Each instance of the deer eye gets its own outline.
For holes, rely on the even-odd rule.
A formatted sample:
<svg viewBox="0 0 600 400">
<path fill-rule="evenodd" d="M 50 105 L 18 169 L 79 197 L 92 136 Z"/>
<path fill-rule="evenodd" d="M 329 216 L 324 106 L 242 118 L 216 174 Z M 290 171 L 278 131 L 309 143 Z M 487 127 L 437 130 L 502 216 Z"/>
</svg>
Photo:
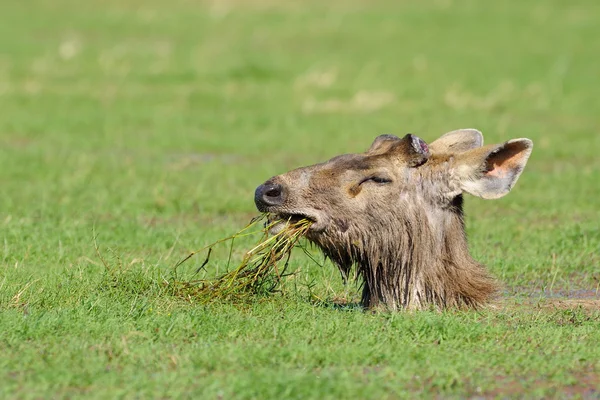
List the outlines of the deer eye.
<svg viewBox="0 0 600 400">
<path fill-rule="evenodd" d="M 378 184 L 387 184 L 392 182 L 392 180 L 386 177 L 380 176 L 372 176 L 362 180 L 360 184 L 362 185 L 364 183 L 368 182 L 372 182 Z"/>
</svg>

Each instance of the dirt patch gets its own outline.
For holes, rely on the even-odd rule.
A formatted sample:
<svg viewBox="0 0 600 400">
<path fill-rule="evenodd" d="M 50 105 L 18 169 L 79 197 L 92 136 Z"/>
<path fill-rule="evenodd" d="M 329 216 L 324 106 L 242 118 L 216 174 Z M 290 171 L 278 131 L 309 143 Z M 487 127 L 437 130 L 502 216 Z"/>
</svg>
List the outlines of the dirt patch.
<svg viewBox="0 0 600 400">
<path fill-rule="evenodd" d="M 516 295 L 506 294 L 490 304 L 490 308 L 500 310 L 521 309 L 530 309 L 532 312 L 541 310 L 550 311 L 573 310 L 582 310 L 590 312 L 596 312 L 600 311 L 600 291 L 588 289 L 579 289 L 575 290 L 555 290 L 551 292 L 537 291 L 527 293 L 523 290 L 520 295 Z"/>
<path fill-rule="evenodd" d="M 469 398 L 472 399 L 487 399 L 504 398 L 521 397 L 531 395 L 534 390 L 550 390 L 554 392 L 552 398 L 579 399 L 600 399 L 600 374 L 592 371 L 583 371 L 574 373 L 570 379 L 575 383 L 567 384 L 554 382 L 549 379 L 541 377 L 532 380 L 525 376 L 519 376 L 511 377 L 501 376 L 497 377 L 497 388 Z"/>
<path fill-rule="evenodd" d="M 582 289 L 569 291 L 563 290 L 554 291 L 550 293 L 543 293 L 543 296 L 538 298 L 537 306 L 548 307 L 556 309 L 567 309 L 582 308 L 600 310 L 600 293 L 598 290 Z"/>
<path fill-rule="evenodd" d="M 537 307 L 542 308 L 561 310 L 572 309 L 576 309 L 581 308 L 591 310 L 600 310 L 600 299 L 546 299 L 537 303 Z"/>
</svg>

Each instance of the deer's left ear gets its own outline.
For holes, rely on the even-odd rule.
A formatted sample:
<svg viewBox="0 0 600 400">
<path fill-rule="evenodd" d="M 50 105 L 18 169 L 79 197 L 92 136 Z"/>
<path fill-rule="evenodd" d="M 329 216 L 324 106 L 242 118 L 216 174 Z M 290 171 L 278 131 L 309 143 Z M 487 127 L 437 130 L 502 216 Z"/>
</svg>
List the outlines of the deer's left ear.
<svg viewBox="0 0 600 400">
<path fill-rule="evenodd" d="M 457 163 L 455 171 L 455 176 L 459 181 L 460 186 L 463 191 L 485 199 L 494 199 L 502 197 L 508 193 L 517 181 L 525 166 L 532 151 L 533 143 L 530 139 L 523 138 L 510 140 L 501 145 L 493 145 L 471 150 L 457 155 Z"/>
</svg>

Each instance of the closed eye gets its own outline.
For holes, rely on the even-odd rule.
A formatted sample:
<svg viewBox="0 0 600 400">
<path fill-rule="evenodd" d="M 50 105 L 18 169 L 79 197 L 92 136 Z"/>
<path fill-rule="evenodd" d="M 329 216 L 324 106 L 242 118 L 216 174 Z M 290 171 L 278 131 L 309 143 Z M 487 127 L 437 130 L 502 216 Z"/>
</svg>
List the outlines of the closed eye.
<svg viewBox="0 0 600 400">
<path fill-rule="evenodd" d="M 362 180 L 360 183 L 362 186 L 362 184 L 367 182 L 371 182 L 379 184 L 385 184 L 390 183 L 393 181 L 390 179 L 385 177 L 379 176 L 372 176 Z"/>
</svg>

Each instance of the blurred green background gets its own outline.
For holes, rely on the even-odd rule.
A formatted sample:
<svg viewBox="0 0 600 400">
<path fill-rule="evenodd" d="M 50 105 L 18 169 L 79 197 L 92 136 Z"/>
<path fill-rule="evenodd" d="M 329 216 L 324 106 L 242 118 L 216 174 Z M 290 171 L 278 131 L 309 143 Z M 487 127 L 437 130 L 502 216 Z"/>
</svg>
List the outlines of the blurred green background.
<svg viewBox="0 0 600 400">
<path fill-rule="evenodd" d="M 0 380 L 6 397 L 136 396 L 153 397 L 370 397 L 509 395 L 539 388 L 538 395 L 564 393 L 577 381 L 576 396 L 598 384 L 598 292 L 600 280 L 600 134 L 600 69 L 600 3 L 593 1 L 519 1 L 485 2 L 471 0 L 294 2 L 270 0 L 191 1 L 141 1 L 7 0 L 0 4 L 0 298 L 1 343 Z M 347 313 L 311 305 L 302 295 L 277 298 L 244 311 L 225 305 L 204 308 L 165 296 L 158 287 L 171 266 L 188 252 L 238 230 L 254 215 L 253 188 L 271 176 L 347 152 L 364 152 L 376 135 L 414 133 L 429 141 L 452 129 L 480 128 L 488 144 L 526 136 L 535 142 L 534 154 L 513 193 L 497 202 L 467 198 L 467 223 L 472 252 L 505 284 L 504 298 L 585 298 L 592 310 L 566 306 L 485 313 L 374 316 L 355 310 Z M 294 256 L 295 267 L 303 267 L 300 286 L 311 284 L 319 297 L 328 300 L 345 293 L 332 266 L 315 267 L 301 254 Z M 134 273 L 121 279 L 127 290 L 105 289 L 105 272 L 94 245 L 93 237 L 109 261 Z M 552 352 L 519 358 L 527 339 Z M 216 342 L 213 353 L 197 348 L 209 336 Z M 313 334 L 321 338 L 309 346 L 293 339 Z M 515 325 L 524 326 L 524 334 L 511 337 Z M 496 339 L 504 335 L 514 342 L 506 347 Z M 290 336 L 264 339 L 275 330 Z M 360 353 L 367 344 L 379 354 Z M 136 347 L 122 343 L 137 335 Z M 214 335 L 203 336 L 208 326 L 214 326 Z M 168 327 L 175 337 L 161 336 Z M 260 357 L 247 348 L 261 348 Z M 330 380 L 320 381 L 315 370 Z"/>
</svg>

